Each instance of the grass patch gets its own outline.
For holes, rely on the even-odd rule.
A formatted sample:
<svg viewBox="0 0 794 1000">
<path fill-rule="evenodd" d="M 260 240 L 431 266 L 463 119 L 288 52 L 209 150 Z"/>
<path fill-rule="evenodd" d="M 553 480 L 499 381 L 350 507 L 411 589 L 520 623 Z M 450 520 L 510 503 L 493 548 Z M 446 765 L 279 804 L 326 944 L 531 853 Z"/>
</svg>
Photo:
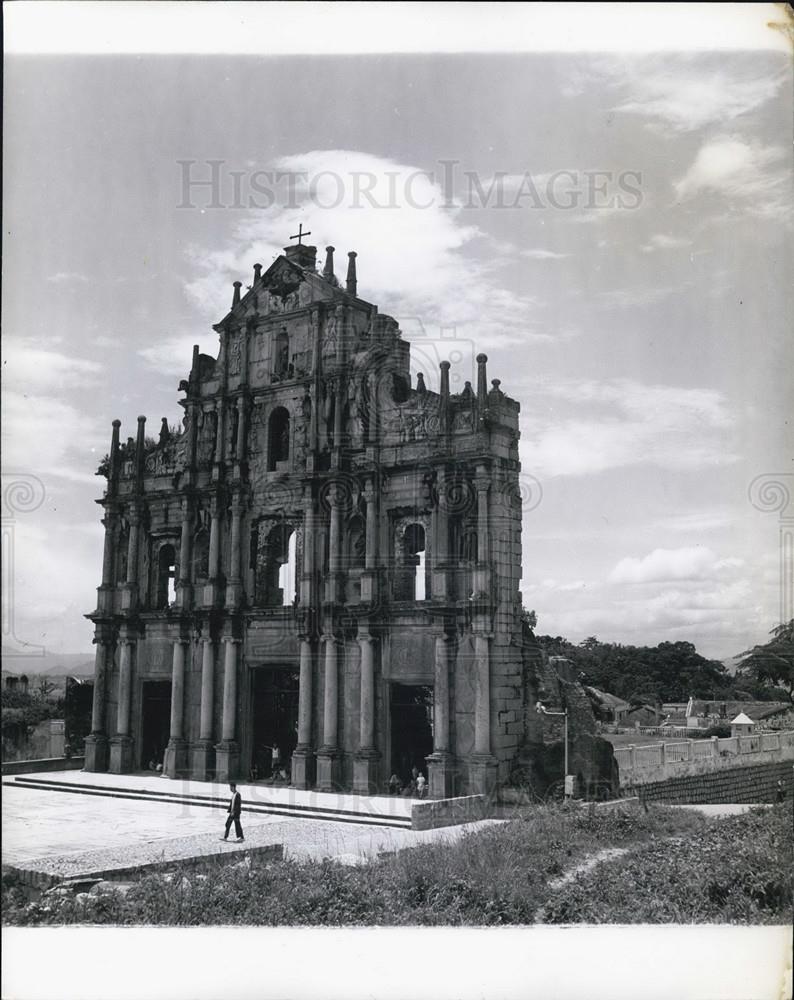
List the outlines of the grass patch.
<svg viewBox="0 0 794 1000">
<path fill-rule="evenodd" d="M 696 923 L 789 924 L 794 916 L 794 855 L 792 831 L 792 808 L 790 804 L 711 821 L 699 837 L 684 837 L 680 841 L 640 846 L 629 855 L 606 861 L 560 889 L 545 906 L 544 923 Z"/>
<path fill-rule="evenodd" d="M 676 836 L 695 851 L 716 824 L 693 811 L 651 805 L 646 811 L 634 803 L 608 809 L 567 805 L 536 806 L 506 824 L 468 834 L 455 843 L 419 846 L 354 868 L 335 863 L 286 861 L 219 866 L 144 877 L 126 892 L 77 897 L 49 894 L 27 905 L 11 884 L 3 886 L 3 922 L 9 924 L 103 924 L 311 926 L 368 925 L 509 925 L 533 923 L 539 906 L 551 907 L 554 920 L 563 912 L 554 907 L 565 891 L 552 892 L 548 884 L 588 856 L 610 847 L 633 847 L 648 851 L 653 864 L 657 843 L 661 858 L 681 849 L 664 841 Z M 728 877 L 748 845 L 737 847 L 722 858 L 722 871 Z M 619 920 L 603 910 L 603 920 Z M 752 819 L 763 825 L 763 815 Z"/>
</svg>

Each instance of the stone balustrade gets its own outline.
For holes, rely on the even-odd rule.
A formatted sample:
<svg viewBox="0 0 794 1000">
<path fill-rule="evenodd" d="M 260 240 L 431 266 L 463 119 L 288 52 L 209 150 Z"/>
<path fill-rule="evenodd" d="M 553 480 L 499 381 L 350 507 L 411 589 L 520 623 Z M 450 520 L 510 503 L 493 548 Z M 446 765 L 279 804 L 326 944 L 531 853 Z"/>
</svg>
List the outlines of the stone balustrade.
<svg viewBox="0 0 794 1000">
<path fill-rule="evenodd" d="M 615 748 L 614 754 L 619 770 L 621 785 L 630 786 L 686 775 L 739 766 L 794 760 L 794 731 L 782 731 L 775 733 L 759 733 L 727 738 L 695 739 L 647 745 L 633 745 Z"/>
</svg>

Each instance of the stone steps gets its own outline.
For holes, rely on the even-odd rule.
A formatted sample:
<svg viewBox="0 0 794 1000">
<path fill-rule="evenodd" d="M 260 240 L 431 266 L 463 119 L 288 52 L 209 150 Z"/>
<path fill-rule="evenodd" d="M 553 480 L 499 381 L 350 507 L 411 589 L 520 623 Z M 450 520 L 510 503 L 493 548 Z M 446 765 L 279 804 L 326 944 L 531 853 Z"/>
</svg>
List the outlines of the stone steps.
<svg viewBox="0 0 794 1000">
<path fill-rule="evenodd" d="M 86 782 L 62 781 L 52 778 L 17 776 L 10 780 L 4 780 L 1 784 L 31 789 L 104 797 L 182 804 L 214 809 L 225 808 L 228 803 L 228 796 L 206 795 L 194 792 L 186 793 L 120 786 Z M 397 816 L 372 811 L 372 799 L 362 796 L 360 810 L 329 805 L 311 805 L 281 801 L 265 802 L 245 801 L 243 814 L 264 814 L 396 828 L 412 829 L 412 815 Z M 328 795 L 330 801 L 336 796 Z"/>
</svg>

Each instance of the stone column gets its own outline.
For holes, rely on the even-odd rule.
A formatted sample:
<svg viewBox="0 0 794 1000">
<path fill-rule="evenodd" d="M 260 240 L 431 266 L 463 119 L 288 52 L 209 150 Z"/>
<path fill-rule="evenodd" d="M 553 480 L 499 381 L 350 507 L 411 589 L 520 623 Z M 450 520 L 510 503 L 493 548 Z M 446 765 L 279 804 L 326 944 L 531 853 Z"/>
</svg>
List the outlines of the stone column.
<svg viewBox="0 0 794 1000">
<path fill-rule="evenodd" d="M 234 496 L 231 506 L 230 547 L 229 576 L 226 588 L 226 607 L 233 609 L 239 607 L 241 602 L 242 592 L 241 557 L 241 527 L 242 505 L 239 495 Z"/>
<path fill-rule="evenodd" d="M 214 677 L 215 661 L 213 640 L 208 636 L 204 636 L 201 641 L 202 649 L 201 692 L 199 740 L 191 748 L 191 777 L 197 780 L 208 780 L 212 775 L 214 768 L 213 724 L 214 700 Z"/>
<path fill-rule="evenodd" d="M 323 705 L 323 743 L 317 753 L 317 788 L 322 791 L 339 791 L 339 781 L 338 716 L 338 658 L 337 639 L 332 634 L 324 636 L 325 646 L 324 700 Z"/>
<path fill-rule="evenodd" d="M 436 493 L 437 498 L 433 510 L 431 548 L 433 555 L 432 562 L 431 591 L 433 599 L 444 601 L 448 598 L 447 566 L 448 560 L 448 502 L 446 494 L 447 487 L 444 468 L 440 468 L 437 472 Z"/>
<path fill-rule="evenodd" d="M 312 744 L 313 656 L 312 643 L 308 636 L 301 637 L 300 648 L 299 703 L 298 710 L 298 742 L 292 758 L 292 767 L 291 782 L 294 787 L 305 789 L 310 787 L 314 779 L 314 753 Z"/>
<path fill-rule="evenodd" d="M 478 467 L 475 483 L 477 494 L 477 521 L 478 525 L 477 544 L 477 564 L 474 574 L 474 589 L 478 599 L 475 604 L 482 603 L 483 597 L 487 600 L 490 593 L 490 570 L 491 556 L 489 510 L 489 497 L 490 481 L 488 468 L 482 465 Z"/>
<path fill-rule="evenodd" d="M 377 502 L 378 496 L 373 479 L 368 479 L 363 495 L 366 506 L 365 561 L 365 569 L 361 579 L 361 598 L 362 602 L 374 603 L 377 599 L 378 532 L 378 509 Z"/>
<path fill-rule="evenodd" d="M 176 584 L 177 602 L 179 609 L 183 611 L 188 610 L 190 606 L 192 589 L 190 575 L 191 546 L 192 534 L 192 522 L 190 502 L 186 497 L 182 502 L 182 516 L 180 542 L 179 579 Z"/>
<path fill-rule="evenodd" d="M 375 639 L 369 633 L 361 633 L 358 638 L 360 649 L 360 690 L 359 747 L 354 762 L 354 791 L 371 795 L 377 791 L 377 772 L 380 755 L 377 749 L 375 739 Z"/>
<path fill-rule="evenodd" d="M 184 737 L 185 664 L 185 641 L 180 639 L 173 642 L 172 665 L 172 680 L 170 726 L 169 742 L 165 751 L 163 773 L 172 778 L 183 776 L 187 773 L 187 744 Z"/>
<path fill-rule="evenodd" d="M 214 458 L 213 473 L 213 479 L 216 480 L 220 477 L 220 472 L 223 462 L 224 440 L 224 425 L 225 409 L 223 399 L 218 399 L 215 404 L 216 420 L 216 434 Z"/>
<path fill-rule="evenodd" d="M 247 420 L 247 410 L 245 396 L 240 396 L 237 400 L 237 405 L 238 420 L 237 427 L 237 435 L 235 443 L 235 459 L 237 464 L 244 462 L 246 458 Z M 237 474 L 239 478 L 239 469 Z"/>
<path fill-rule="evenodd" d="M 131 611 L 137 607 L 138 599 L 138 558 L 140 518 L 141 514 L 137 504 L 133 503 L 129 511 L 129 531 L 127 561 L 127 578 L 122 590 L 122 610 Z"/>
<path fill-rule="evenodd" d="M 221 742 L 215 747 L 216 755 L 216 780 L 225 782 L 236 777 L 239 769 L 239 745 L 236 740 L 237 724 L 237 691 L 238 649 L 239 639 L 226 635 L 223 640 L 225 647 Z"/>
<path fill-rule="evenodd" d="M 220 514 L 218 498 L 214 496 L 211 500 L 210 513 L 210 535 L 208 559 L 208 582 L 204 585 L 203 607 L 214 607 L 218 594 L 220 563 Z"/>
<path fill-rule="evenodd" d="M 220 532 L 220 513 L 217 498 L 213 498 L 211 502 L 211 517 L 209 551 L 209 576 L 210 580 L 216 580 L 219 574 Z"/>
<path fill-rule="evenodd" d="M 111 740 L 109 770 L 113 773 L 128 773 L 134 769 L 133 739 L 130 733 L 130 724 L 133 675 L 133 654 L 134 640 L 125 636 L 120 642 L 119 673 L 116 729 L 116 733 Z"/>
<path fill-rule="evenodd" d="M 331 604 L 335 604 L 338 600 L 339 578 L 341 550 L 341 509 L 335 486 L 329 491 L 328 500 L 331 508 L 330 521 L 329 548 L 329 571 L 326 583 L 326 601 Z"/>
<path fill-rule="evenodd" d="M 198 425 L 198 408 L 195 402 L 189 402 L 187 406 L 188 422 L 188 437 L 186 463 L 187 471 L 195 470 L 196 460 Z"/>
<path fill-rule="evenodd" d="M 115 563 L 115 551 L 117 544 L 117 533 L 118 517 L 116 505 L 107 502 L 102 523 L 105 529 L 103 553 L 102 581 L 97 593 L 97 609 L 101 612 L 113 612 L 113 594 L 115 587 L 114 571 Z"/>
<path fill-rule="evenodd" d="M 85 763 L 84 770 L 90 772 L 104 772 L 108 770 L 109 762 L 109 748 L 106 725 L 107 679 L 112 662 L 112 642 L 107 638 L 101 638 L 97 635 L 96 645 L 91 734 L 85 739 Z"/>
<path fill-rule="evenodd" d="M 454 781 L 454 758 L 450 751 L 450 738 L 449 657 L 451 643 L 443 631 L 435 636 L 434 679 L 434 694 L 433 698 L 434 718 L 434 741 L 433 752 L 427 759 L 428 766 L 429 794 L 431 798 L 446 798 L 453 795 Z"/>
<path fill-rule="evenodd" d="M 469 792 L 475 794 L 484 794 L 489 795 L 494 791 L 496 775 L 496 762 L 490 752 L 490 636 L 482 633 L 475 633 L 474 640 L 475 719 L 474 750 L 469 762 Z"/>
<path fill-rule="evenodd" d="M 309 492 L 304 502 L 303 564 L 300 591 L 300 604 L 308 610 L 314 605 L 313 596 L 315 569 L 315 551 L 316 515 L 313 500 Z"/>
<path fill-rule="evenodd" d="M 474 753 L 479 754 L 490 754 L 490 660 L 489 639 L 483 635 L 474 635 L 475 653 L 475 724 Z"/>
</svg>

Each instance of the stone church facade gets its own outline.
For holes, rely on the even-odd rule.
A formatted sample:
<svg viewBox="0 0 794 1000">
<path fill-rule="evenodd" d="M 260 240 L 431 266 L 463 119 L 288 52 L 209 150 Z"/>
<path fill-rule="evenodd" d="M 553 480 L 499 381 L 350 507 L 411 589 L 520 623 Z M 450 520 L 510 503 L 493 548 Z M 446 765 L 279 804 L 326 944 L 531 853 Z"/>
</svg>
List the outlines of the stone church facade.
<svg viewBox="0 0 794 1000">
<path fill-rule="evenodd" d="M 103 576 L 94 612 L 96 659 L 92 731 L 86 742 L 86 770 L 125 773 L 161 762 L 168 776 L 224 780 L 233 777 L 286 780 L 298 788 L 384 792 L 393 773 L 407 781 L 413 766 L 426 772 L 431 796 L 488 792 L 507 782 L 532 724 L 522 646 L 518 404 L 486 377 L 486 355 L 478 355 L 475 383 L 450 391 L 450 362 L 440 361 L 436 393 L 410 372 L 410 349 L 395 321 L 358 295 L 355 252 L 349 254 L 345 284 L 335 278 L 332 247 L 320 272 L 314 246 L 292 245 L 265 272 L 256 264 L 250 289 L 235 281 L 231 310 L 214 328 L 220 340 L 217 358 L 194 351 L 189 377 L 180 383 L 183 427 L 172 430 L 163 419 L 158 440 L 147 437 L 144 417 L 124 444 L 115 420 L 110 451 L 99 471 L 105 476 Z"/>
</svg>

